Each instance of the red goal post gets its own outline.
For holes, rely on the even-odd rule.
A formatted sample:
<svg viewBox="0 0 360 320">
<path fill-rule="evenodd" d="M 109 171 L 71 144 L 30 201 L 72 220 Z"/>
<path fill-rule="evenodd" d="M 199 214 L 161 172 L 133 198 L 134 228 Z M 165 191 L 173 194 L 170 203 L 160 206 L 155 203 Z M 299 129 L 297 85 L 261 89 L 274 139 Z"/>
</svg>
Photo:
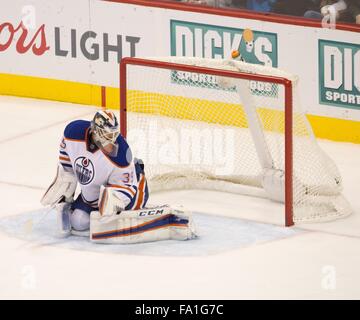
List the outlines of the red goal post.
<svg viewBox="0 0 360 320">
<path fill-rule="evenodd" d="M 294 116 L 293 103 L 294 99 L 293 90 L 293 81 L 286 77 L 268 74 L 263 74 L 256 72 L 244 72 L 237 70 L 232 70 L 219 68 L 209 67 L 202 63 L 195 65 L 192 63 L 183 62 L 185 58 L 178 60 L 170 57 L 169 59 L 160 58 L 162 59 L 123 58 L 120 64 L 120 116 L 121 134 L 126 138 L 128 134 L 128 112 L 139 114 L 145 113 L 153 115 L 157 114 L 156 108 L 164 108 L 164 106 L 158 107 L 153 107 L 156 103 L 150 102 L 146 110 L 139 110 L 139 106 L 140 102 L 133 102 L 136 106 L 133 110 L 129 102 L 135 99 L 129 99 L 129 92 L 136 91 L 136 87 L 129 88 L 129 78 L 131 75 L 131 67 L 144 68 L 144 75 L 146 70 L 163 70 L 189 73 L 194 74 L 210 75 L 216 79 L 233 79 L 234 83 L 239 80 L 245 83 L 252 81 L 267 83 L 281 87 L 283 91 L 284 125 L 284 148 L 283 152 L 284 162 L 284 186 L 283 190 L 284 194 L 285 212 L 285 226 L 292 226 L 294 222 L 294 180 L 293 161 L 294 157 L 293 152 L 293 126 Z M 163 76 L 155 75 L 143 80 L 151 83 L 156 81 Z M 148 101 L 150 98 L 146 100 L 142 96 L 138 101 Z M 175 115 L 177 122 L 188 120 L 182 120 Z M 138 77 L 136 81 L 141 81 L 142 77 Z M 164 114 L 157 113 L 162 117 Z M 159 83 L 159 87 L 164 86 Z M 181 170 L 186 170 L 182 166 Z M 168 184 L 167 180 L 163 184 Z M 150 105 L 152 109 L 149 111 Z M 191 109 L 191 106 L 186 107 Z"/>
</svg>

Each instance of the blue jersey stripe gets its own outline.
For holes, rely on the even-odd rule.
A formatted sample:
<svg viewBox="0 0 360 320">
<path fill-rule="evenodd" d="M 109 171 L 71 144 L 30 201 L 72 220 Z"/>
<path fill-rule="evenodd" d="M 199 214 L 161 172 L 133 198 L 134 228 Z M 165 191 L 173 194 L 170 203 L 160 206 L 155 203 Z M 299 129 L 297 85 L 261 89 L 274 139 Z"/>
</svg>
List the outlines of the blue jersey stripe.
<svg viewBox="0 0 360 320">
<path fill-rule="evenodd" d="M 98 209 L 97 205 L 96 207 L 92 206 L 85 202 L 82 196 L 82 194 L 80 194 L 75 201 L 71 204 L 71 208 L 72 210 L 77 209 L 83 210 L 89 214 L 93 211 L 97 210 Z"/>
<path fill-rule="evenodd" d="M 60 159 L 60 162 L 67 164 L 71 163 L 71 161 L 69 160 Z"/>
<path fill-rule="evenodd" d="M 96 206 L 97 208 L 98 200 L 98 199 L 91 201 L 86 200 L 81 192 L 81 197 L 83 201 L 84 202 L 89 205 L 92 206 Z"/>
<path fill-rule="evenodd" d="M 125 184 L 124 186 L 125 186 L 132 189 L 136 195 L 137 190 L 138 190 L 137 186 L 129 184 Z"/>
<path fill-rule="evenodd" d="M 67 167 L 72 168 L 72 165 L 70 164 L 60 162 L 63 167 Z"/>
<path fill-rule="evenodd" d="M 131 200 L 129 204 L 126 206 L 125 210 L 133 210 L 136 204 L 136 198 L 137 200 L 136 194 Z"/>
</svg>

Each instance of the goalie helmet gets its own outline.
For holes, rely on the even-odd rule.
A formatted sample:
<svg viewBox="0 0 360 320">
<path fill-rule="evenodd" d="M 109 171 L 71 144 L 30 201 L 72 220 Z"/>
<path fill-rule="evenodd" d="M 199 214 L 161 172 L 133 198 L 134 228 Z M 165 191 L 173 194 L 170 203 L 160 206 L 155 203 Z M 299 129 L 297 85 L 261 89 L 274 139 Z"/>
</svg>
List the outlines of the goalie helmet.
<svg viewBox="0 0 360 320">
<path fill-rule="evenodd" d="M 97 111 L 91 123 L 91 128 L 93 135 L 94 142 L 100 147 L 105 148 L 108 144 L 114 145 L 119 135 L 119 124 L 117 119 L 115 115 L 112 111 L 105 110 L 103 111 Z"/>
</svg>

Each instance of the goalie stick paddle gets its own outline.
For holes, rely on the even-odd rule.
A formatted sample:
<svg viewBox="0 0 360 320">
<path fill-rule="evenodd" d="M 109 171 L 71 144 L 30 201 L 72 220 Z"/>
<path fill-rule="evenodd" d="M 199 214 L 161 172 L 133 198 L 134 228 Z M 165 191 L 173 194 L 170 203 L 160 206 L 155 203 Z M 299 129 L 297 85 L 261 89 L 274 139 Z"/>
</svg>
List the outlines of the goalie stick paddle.
<svg viewBox="0 0 360 320">
<path fill-rule="evenodd" d="M 23 233 L 24 235 L 28 235 L 32 234 L 35 228 L 40 225 L 40 224 L 48 215 L 54 208 L 55 210 L 55 205 L 54 205 L 52 206 L 51 206 L 43 213 L 41 218 L 35 223 L 33 218 L 28 219 L 23 225 Z M 26 247 L 26 246 L 31 247 L 40 247 L 45 245 L 49 245 L 58 243 L 61 242 L 57 240 L 50 243 L 43 244 L 39 244 L 35 243 L 35 244 L 27 242 L 23 244 L 20 245 L 19 248 Z"/>
<path fill-rule="evenodd" d="M 34 228 L 38 226 L 45 218 L 48 214 L 48 213 L 54 209 L 55 209 L 55 205 L 49 207 L 43 214 L 42 216 L 36 224 L 34 224 L 34 220 L 35 219 L 31 218 L 25 222 L 24 227 L 25 234 L 29 234 L 33 233 Z"/>
</svg>

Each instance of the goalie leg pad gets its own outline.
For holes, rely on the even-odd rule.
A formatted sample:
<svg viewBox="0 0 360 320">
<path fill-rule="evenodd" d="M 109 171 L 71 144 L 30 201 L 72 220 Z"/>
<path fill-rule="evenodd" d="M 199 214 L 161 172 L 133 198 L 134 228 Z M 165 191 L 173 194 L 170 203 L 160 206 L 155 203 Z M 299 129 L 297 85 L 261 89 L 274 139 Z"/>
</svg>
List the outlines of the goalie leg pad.
<svg viewBox="0 0 360 320">
<path fill-rule="evenodd" d="M 92 212 L 90 222 L 90 238 L 92 242 L 101 243 L 116 243 L 120 244 L 139 243 L 173 239 L 174 240 L 185 240 L 192 239 L 197 237 L 194 224 L 191 213 L 183 208 L 179 207 L 171 207 L 166 205 L 147 209 L 124 211 L 121 214 L 113 216 L 101 216 L 99 212 Z"/>
<path fill-rule="evenodd" d="M 57 229 L 58 235 L 62 237 L 66 237 L 70 235 L 71 234 L 71 230 L 70 215 L 72 210 L 71 209 L 71 204 L 69 203 L 63 202 L 57 205 L 56 204 L 57 220 Z"/>
</svg>

